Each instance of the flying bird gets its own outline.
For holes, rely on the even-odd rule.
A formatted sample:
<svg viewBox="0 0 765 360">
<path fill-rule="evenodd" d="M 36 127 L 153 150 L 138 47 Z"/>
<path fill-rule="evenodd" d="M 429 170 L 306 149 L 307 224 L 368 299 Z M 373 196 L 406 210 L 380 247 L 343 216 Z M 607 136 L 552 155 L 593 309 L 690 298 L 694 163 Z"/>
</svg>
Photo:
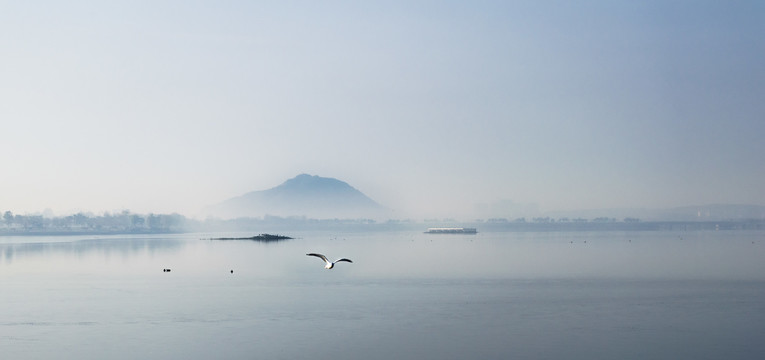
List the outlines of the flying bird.
<svg viewBox="0 0 765 360">
<path fill-rule="evenodd" d="M 324 269 L 332 269 L 336 263 L 344 261 L 347 262 L 351 263 L 353 262 L 349 259 L 344 258 L 338 259 L 333 262 L 329 261 L 325 255 L 316 253 L 310 253 L 305 255 L 309 256 L 313 256 L 321 258 L 326 264 Z"/>
</svg>

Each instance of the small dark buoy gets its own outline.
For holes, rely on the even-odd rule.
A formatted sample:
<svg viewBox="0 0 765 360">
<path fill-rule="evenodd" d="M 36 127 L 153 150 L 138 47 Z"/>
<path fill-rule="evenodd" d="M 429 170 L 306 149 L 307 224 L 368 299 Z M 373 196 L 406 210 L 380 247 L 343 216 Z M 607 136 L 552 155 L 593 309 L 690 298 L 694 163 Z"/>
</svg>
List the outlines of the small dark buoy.
<svg viewBox="0 0 765 360">
<path fill-rule="evenodd" d="M 229 272 L 233 274 L 233 270 L 229 270 L 231 271 Z"/>
</svg>

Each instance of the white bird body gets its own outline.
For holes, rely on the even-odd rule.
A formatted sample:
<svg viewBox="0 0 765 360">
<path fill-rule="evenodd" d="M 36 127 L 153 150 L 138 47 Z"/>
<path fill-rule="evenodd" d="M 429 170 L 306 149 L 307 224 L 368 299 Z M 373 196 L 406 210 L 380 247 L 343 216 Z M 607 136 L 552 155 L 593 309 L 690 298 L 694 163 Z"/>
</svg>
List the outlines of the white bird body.
<svg viewBox="0 0 765 360">
<path fill-rule="evenodd" d="M 325 255 L 316 253 L 310 253 L 305 255 L 309 256 L 313 256 L 321 258 L 325 263 L 325 269 L 332 269 L 335 265 L 336 263 L 341 262 L 347 262 L 351 263 L 353 262 L 349 259 L 343 258 L 338 259 L 333 262 L 334 261 L 329 261 L 327 257 Z"/>
</svg>

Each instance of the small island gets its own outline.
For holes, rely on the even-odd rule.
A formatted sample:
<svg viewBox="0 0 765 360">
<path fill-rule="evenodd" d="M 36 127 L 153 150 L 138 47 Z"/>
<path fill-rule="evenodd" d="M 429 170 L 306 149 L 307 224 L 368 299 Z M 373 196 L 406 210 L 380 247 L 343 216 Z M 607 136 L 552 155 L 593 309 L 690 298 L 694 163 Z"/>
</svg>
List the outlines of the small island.
<svg viewBox="0 0 765 360">
<path fill-rule="evenodd" d="M 294 239 L 292 237 L 263 233 L 265 234 L 261 234 L 254 236 L 250 237 L 228 238 L 211 238 L 207 240 L 244 240 L 261 241 L 265 242 L 274 241 L 279 241 L 283 240 Z"/>
</svg>

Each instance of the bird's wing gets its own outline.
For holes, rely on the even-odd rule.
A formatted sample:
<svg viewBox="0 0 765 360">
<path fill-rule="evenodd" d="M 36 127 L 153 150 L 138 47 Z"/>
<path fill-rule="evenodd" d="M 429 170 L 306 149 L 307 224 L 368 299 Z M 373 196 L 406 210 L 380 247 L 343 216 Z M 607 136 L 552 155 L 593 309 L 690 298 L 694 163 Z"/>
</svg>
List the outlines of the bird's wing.
<svg viewBox="0 0 765 360">
<path fill-rule="evenodd" d="M 342 258 L 337 260 L 336 259 L 335 263 L 344 261 L 347 262 L 352 263 L 352 261 L 350 259 Z"/>
<path fill-rule="evenodd" d="M 324 255 L 316 253 L 310 253 L 305 255 L 309 256 L 313 256 L 318 257 L 325 261 L 325 262 L 329 263 L 329 260 Z"/>
</svg>

